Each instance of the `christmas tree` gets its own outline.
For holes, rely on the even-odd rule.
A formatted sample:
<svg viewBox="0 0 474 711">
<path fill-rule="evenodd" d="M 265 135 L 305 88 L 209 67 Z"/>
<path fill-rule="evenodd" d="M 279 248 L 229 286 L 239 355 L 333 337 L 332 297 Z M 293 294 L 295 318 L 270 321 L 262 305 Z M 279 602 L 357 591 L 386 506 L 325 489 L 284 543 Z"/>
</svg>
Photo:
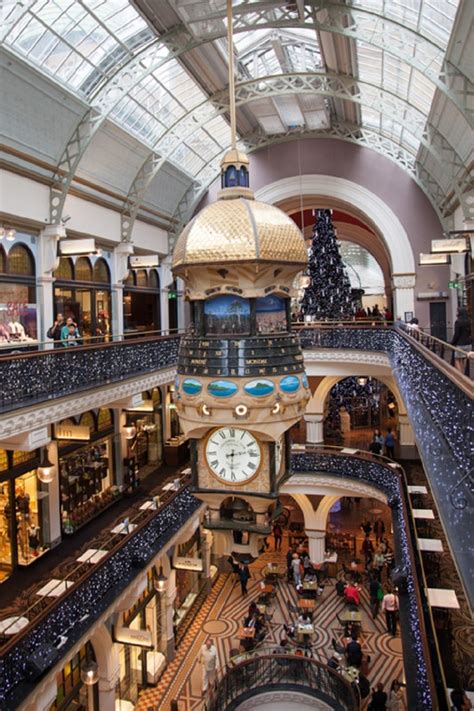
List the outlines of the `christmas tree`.
<svg viewBox="0 0 474 711">
<path fill-rule="evenodd" d="M 301 301 L 301 309 L 304 316 L 311 316 L 313 320 L 351 319 L 355 312 L 350 283 L 342 261 L 336 239 L 336 235 L 332 222 L 332 211 L 328 209 L 318 209 L 316 213 L 316 222 L 313 228 L 313 239 L 309 254 L 308 273 L 311 281 L 305 292 Z"/>
</svg>

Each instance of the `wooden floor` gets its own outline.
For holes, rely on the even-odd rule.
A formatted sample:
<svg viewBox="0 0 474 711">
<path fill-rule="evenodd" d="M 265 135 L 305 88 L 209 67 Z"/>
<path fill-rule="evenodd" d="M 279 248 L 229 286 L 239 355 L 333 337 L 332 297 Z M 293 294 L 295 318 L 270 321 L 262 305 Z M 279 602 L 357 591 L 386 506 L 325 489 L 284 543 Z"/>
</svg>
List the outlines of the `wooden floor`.
<svg viewBox="0 0 474 711">
<path fill-rule="evenodd" d="M 179 711 L 200 711 L 203 707 L 201 669 L 198 660 L 199 652 L 205 640 L 211 636 L 217 646 L 222 670 L 229 659 L 231 650 L 239 647 L 237 632 L 250 602 L 258 597 L 263 568 L 270 561 L 277 561 L 285 565 L 286 546 L 284 538 L 283 553 L 268 551 L 251 566 L 251 577 L 248 596 L 243 598 L 235 575 L 228 573 L 219 577 L 211 593 L 199 610 L 185 638 L 178 648 L 175 658 L 165 671 L 157 687 L 147 689 L 141 693 L 137 707 L 138 711 L 169 711 L 172 700 L 177 700 Z M 382 680 L 386 687 L 396 678 L 403 680 L 403 667 L 400 636 L 394 638 L 386 633 L 382 614 L 374 622 L 370 613 L 367 592 L 363 590 L 361 608 L 363 613 L 362 632 L 363 650 L 371 656 L 371 667 L 369 675 L 371 686 Z M 313 653 L 316 659 L 325 662 L 332 654 L 331 637 L 341 638 L 343 632 L 336 616 L 344 609 L 343 601 L 336 595 L 333 580 L 318 599 L 314 618 L 316 625 Z M 296 616 L 288 612 L 288 603 L 297 604 L 297 595 L 293 586 L 281 580 L 274 603 L 274 613 L 268 636 L 269 643 L 278 643 L 285 622 L 289 622 Z"/>
</svg>

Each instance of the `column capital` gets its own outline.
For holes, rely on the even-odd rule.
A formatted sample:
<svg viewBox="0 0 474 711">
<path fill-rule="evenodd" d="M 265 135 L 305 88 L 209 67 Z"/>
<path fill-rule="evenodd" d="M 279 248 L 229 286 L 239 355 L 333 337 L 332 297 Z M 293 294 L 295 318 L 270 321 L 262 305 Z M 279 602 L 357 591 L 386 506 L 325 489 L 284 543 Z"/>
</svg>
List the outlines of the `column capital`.
<svg viewBox="0 0 474 711">
<path fill-rule="evenodd" d="M 39 235 L 39 241 L 40 273 L 37 277 L 49 275 L 59 266 L 58 241 L 67 237 L 65 226 L 60 225 L 49 224 L 44 226 Z"/>
<path fill-rule="evenodd" d="M 308 539 L 316 540 L 325 538 L 326 534 L 326 530 L 321 530 L 311 529 L 305 528 L 305 532 L 308 537 Z"/>
<path fill-rule="evenodd" d="M 304 418 L 306 422 L 314 423 L 318 423 L 322 422 L 324 418 L 324 414 L 320 413 L 304 413 Z"/>
<path fill-rule="evenodd" d="M 113 248 L 114 272 L 114 288 L 121 287 L 123 286 L 123 282 L 127 277 L 129 273 L 128 258 L 134 252 L 134 248 L 132 244 L 128 242 L 120 242 Z"/>
</svg>

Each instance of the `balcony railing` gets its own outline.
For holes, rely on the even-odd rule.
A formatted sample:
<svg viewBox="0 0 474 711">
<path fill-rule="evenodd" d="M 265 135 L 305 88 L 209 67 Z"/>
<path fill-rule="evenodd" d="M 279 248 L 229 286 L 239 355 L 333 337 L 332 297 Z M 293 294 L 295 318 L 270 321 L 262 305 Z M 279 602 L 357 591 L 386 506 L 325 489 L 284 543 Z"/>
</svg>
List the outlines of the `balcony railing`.
<svg viewBox="0 0 474 711">
<path fill-rule="evenodd" d="M 97 564 L 79 563 L 62 578 L 68 585 L 60 597 L 39 597 L 33 593 L 34 602 L 21 614 L 29 620 L 28 626 L 18 633 L 3 638 L 0 650 L 0 708 L 10 711 L 18 706 L 33 690 L 36 677 L 31 668 L 44 666 L 44 672 L 77 642 L 136 577 L 139 571 L 146 566 L 202 504 L 184 487 L 179 491 L 162 495 L 163 502 L 158 510 L 141 510 L 129 522 L 131 533 L 111 535 L 110 540 L 100 546 L 107 549 L 107 554 Z"/>
<path fill-rule="evenodd" d="M 262 655 L 240 663 L 227 672 L 206 704 L 206 711 L 231 711 L 236 708 L 247 698 L 251 696 L 254 700 L 260 694 L 282 690 L 301 693 L 318 698 L 337 711 L 357 711 L 360 706 L 358 696 L 349 682 L 343 679 L 340 674 L 314 659 L 292 655 L 273 655 Z"/>
<path fill-rule="evenodd" d="M 151 332 L 132 339 L 116 340 L 105 343 L 93 343 L 72 347 L 61 347 L 25 353 L 12 353 L 0 355 L 0 412 L 7 412 L 38 403 L 66 396 L 92 388 L 113 383 L 168 367 L 175 367 L 177 362 L 180 334 L 162 335 L 157 332 Z"/>
<path fill-rule="evenodd" d="M 426 711 L 436 708 L 443 711 L 448 709 L 445 683 L 433 623 L 422 580 L 419 576 L 420 567 L 416 557 L 414 542 L 415 530 L 404 472 L 400 466 L 383 457 L 375 457 L 366 451 L 354 455 L 344 454 L 340 448 L 310 445 L 306 445 L 303 449 L 295 447 L 292 453 L 291 468 L 293 473 L 327 473 L 337 477 L 362 481 L 380 490 L 386 495 L 392 514 L 396 569 L 399 573 L 403 588 L 400 592 L 401 635 L 403 640 L 404 662 L 406 673 L 408 708 Z"/>
</svg>

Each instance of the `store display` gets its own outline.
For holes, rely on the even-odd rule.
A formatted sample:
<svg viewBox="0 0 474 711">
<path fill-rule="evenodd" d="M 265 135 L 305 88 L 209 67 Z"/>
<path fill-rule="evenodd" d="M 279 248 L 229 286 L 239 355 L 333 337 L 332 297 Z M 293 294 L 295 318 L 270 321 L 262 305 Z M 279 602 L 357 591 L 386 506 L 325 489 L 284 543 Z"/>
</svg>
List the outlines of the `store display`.
<svg viewBox="0 0 474 711">
<path fill-rule="evenodd" d="M 112 485 L 109 458 L 109 442 L 108 440 L 91 446 L 83 447 L 69 455 L 60 458 L 59 466 L 60 472 L 62 518 L 64 532 L 69 535 L 86 523 L 114 502 L 120 493 L 118 487 Z"/>
</svg>

